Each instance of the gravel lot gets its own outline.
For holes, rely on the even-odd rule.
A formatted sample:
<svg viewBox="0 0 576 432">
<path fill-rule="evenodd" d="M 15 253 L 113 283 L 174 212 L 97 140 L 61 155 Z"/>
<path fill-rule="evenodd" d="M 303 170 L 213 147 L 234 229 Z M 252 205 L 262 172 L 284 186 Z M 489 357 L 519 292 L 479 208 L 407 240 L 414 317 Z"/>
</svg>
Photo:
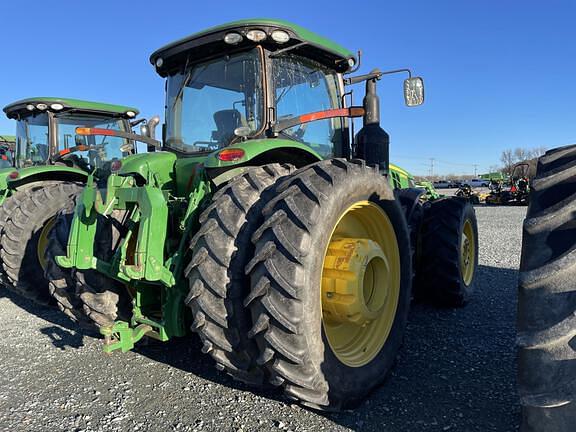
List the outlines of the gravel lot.
<svg viewBox="0 0 576 432">
<path fill-rule="evenodd" d="M 198 340 L 192 337 L 165 344 L 151 344 L 126 354 L 103 355 L 99 341 L 83 334 L 56 311 L 43 309 L 4 291 L 0 290 L 0 362 L 2 369 L 0 380 L 0 430 L 21 431 L 194 431 L 199 430 L 238 431 L 274 430 L 311 431 L 353 430 L 386 432 L 407 431 L 515 431 L 519 416 L 515 392 L 515 360 L 514 341 L 516 281 L 521 239 L 521 224 L 526 208 L 477 207 L 480 232 L 480 262 L 477 291 L 471 304 L 460 310 L 440 310 L 418 305 L 413 306 L 404 346 L 395 369 L 385 384 L 355 411 L 323 415 L 291 404 L 275 392 L 254 394 L 216 371 L 209 358 L 201 354 Z"/>
</svg>

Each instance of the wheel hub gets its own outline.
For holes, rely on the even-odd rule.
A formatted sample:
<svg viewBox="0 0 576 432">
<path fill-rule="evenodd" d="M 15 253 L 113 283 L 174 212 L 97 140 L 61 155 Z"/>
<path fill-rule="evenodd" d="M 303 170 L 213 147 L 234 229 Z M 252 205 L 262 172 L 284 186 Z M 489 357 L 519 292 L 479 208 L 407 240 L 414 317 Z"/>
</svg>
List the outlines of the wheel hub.
<svg viewBox="0 0 576 432">
<path fill-rule="evenodd" d="M 360 326 L 365 326 L 380 316 L 385 305 L 388 295 L 388 287 L 376 285 L 378 281 L 384 280 L 389 272 L 388 264 L 384 253 L 377 243 L 368 239 L 345 238 L 331 240 L 324 262 L 322 281 L 322 297 L 323 313 L 326 321 L 331 324 L 351 323 Z"/>
<path fill-rule="evenodd" d="M 51 231 L 54 227 L 56 223 L 56 217 L 52 217 L 45 223 L 38 238 L 37 251 L 36 250 L 38 260 L 41 266 L 44 271 L 46 270 L 47 264 L 45 256 L 45 252 L 49 242 L 49 235 Z"/>
<path fill-rule="evenodd" d="M 463 260 L 464 266 L 468 266 L 470 261 L 470 242 L 468 238 L 464 236 L 462 240 L 462 250 Z"/>
</svg>

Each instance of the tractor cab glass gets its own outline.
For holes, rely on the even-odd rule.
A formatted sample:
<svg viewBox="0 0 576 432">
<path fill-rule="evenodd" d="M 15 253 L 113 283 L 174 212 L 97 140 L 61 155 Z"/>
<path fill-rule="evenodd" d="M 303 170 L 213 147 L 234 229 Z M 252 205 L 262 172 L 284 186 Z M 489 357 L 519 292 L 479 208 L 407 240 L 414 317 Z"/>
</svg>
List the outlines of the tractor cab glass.
<svg viewBox="0 0 576 432">
<path fill-rule="evenodd" d="M 49 155 L 49 122 L 48 115 L 44 113 L 35 116 L 31 116 L 20 119 L 17 123 L 17 131 L 15 155 L 16 166 L 20 168 L 37 165 L 44 165 L 48 159 Z"/>
<path fill-rule="evenodd" d="M 262 128 L 264 103 L 262 69 L 259 51 L 255 49 L 251 51 L 228 55 L 188 66 L 184 71 L 168 77 L 167 86 L 166 137 L 165 146 L 180 152 L 188 153 L 213 151 L 227 146 L 243 137 L 254 135 Z"/>
<path fill-rule="evenodd" d="M 294 55 L 288 54 L 283 56 L 272 57 L 272 73 L 277 123 L 286 120 L 308 113 L 333 109 L 341 108 L 341 98 L 339 94 L 338 77 L 337 73 L 330 69 L 309 59 Z M 324 158 L 332 157 L 342 145 L 343 137 L 343 118 L 332 118 L 324 120 L 306 123 L 281 131 L 280 136 L 307 144 Z"/>
<path fill-rule="evenodd" d="M 85 136 L 76 134 L 76 128 L 96 128 L 114 130 L 125 132 L 130 132 L 125 120 L 103 116 L 75 114 L 71 115 L 65 113 L 54 116 L 57 148 L 57 155 L 52 159 L 76 166 L 89 172 L 96 169 L 105 173 L 109 172 L 111 162 L 122 158 L 131 154 L 133 147 L 132 143 L 127 139 L 115 136 Z"/>
<path fill-rule="evenodd" d="M 8 145 L 4 145 L 0 144 L 0 169 L 7 168 L 9 168 L 13 166 L 12 156 L 12 152 L 9 147 Z"/>
</svg>

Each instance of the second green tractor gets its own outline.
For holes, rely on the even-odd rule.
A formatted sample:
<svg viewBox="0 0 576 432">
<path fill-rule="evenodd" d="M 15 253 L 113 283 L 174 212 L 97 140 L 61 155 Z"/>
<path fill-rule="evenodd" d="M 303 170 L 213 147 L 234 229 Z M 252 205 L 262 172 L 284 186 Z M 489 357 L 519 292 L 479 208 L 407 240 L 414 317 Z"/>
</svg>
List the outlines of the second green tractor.
<svg viewBox="0 0 576 432">
<path fill-rule="evenodd" d="M 0 170 L 0 275 L 4 285 L 22 295 L 41 303 L 53 301 L 48 289 L 48 283 L 43 274 L 47 266 L 52 264 L 44 260 L 44 254 L 57 214 L 63 209 L 73 210 L 75 197 L 81 192 L 90 174 L 93 180 L 103 184 L 115 165 L 124 157 L 135 152 L 134 142 L 130 139 L 133 119 L 139 113 L 135 108 L 74 99 L 47 97 L 33 97 L 13 102 L 4 108 L 7 117 L 16 121 L 16 135 L 10 152 L 6 157 L 8 165 Z M 75 133 L 78 127 L 97 127 L 123 136 L 88 137 Z"/>
<path fill-rule="evenodd" d="M 56 246 L 47 249 L 46 259 L 74 271 L 63 274 L 47 272 L 52 284 L 65 288 L 56 291 L 61 307 L 100 328 L 107 352 L 130 350 L 144 335 L 163 341 L 194 331 L 202 338 L 202 351 L 212 356 L 218 368 L 249 384 L 281 386 L 290 397 L 318 409 L 335 410 L 353 406 L 386 377 L 401 344 L 412 296 L 446 306 L 464 306 L 474 287 L 478 256 L 477 222 L 471 205 L 459 199 L 423 199 L 424 189 L 411 186 L 411 177 L 400 168 L 390 170 L 387 133 L 381 128 L 376 84 L 385 73 L 376 70 L 364 75 L 352 75 L 359 60 L 348 50 L 297 25 L 278 20 L 254 19 L 230 23 L 200 32 L 157 50 L 150 59 L 158 74 L 166 79 L 166 108 L 161 151 L 126 157 L 103 185 L 89 179 L 72 217 L 60 216 L 50 238 Z M 423 103 L 423 80 L 411 75 L 404 82 L 405 101 L 410 107 Z M 367 87 L 362 104 L 351 104 L 349 89 L 360 83 Z M 96 137 L 103 131 L 78 128 L 77 133 Z M 361 128 L 353 134 L 355 117 L 363 117 Z"/>
</svg>

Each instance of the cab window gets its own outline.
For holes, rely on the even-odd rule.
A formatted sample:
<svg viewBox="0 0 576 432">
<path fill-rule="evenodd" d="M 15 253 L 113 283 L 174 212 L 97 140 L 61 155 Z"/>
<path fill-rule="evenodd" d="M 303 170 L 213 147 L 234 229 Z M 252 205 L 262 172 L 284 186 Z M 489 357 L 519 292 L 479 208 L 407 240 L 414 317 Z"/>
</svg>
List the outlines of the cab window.
<svg viewBox="0 0 576 432">
<path fill-rule="evenodd" d="M 338 77 L 335 72 L 320 64 L 308 59 L 294 55 L 286 55 L 284 56 L 272 57 L 274 94 L 276 113 L 276 117 L 278 122 L 296 117 L 303 114 L 342 107 L 338 87 Z M 341 154 L 344 135 L 343 118 L 334 118 L 302 124 L 282 131 L 281 136 L 307 144 L 324 158 L 332 157 Z"/>
<path fill-rule="evenodd" d="M 49 156 L 49 142 L 48 117 L 45 113 L 36 116 L 32 116 L 19 120 L 17 124 L 16 163 L 16 167 L 26 167 L 36 165 L 44 165 Z"/>
</svg>

